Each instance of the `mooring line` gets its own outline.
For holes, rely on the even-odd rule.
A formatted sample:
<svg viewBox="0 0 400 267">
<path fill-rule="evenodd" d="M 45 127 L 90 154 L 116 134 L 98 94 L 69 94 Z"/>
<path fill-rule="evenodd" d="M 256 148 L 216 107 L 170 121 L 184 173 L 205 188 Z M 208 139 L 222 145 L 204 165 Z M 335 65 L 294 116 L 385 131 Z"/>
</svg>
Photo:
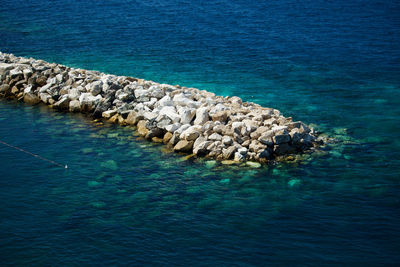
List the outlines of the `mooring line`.
<svg viewBox="0 0 400 267">
<path fill-rule="evenodd" d="M 35 154 L 23 149 L 16 146 L 14 146 L 5 142 L 1 140 L 0 139 L 0 143 L 7 146 L 15 149 L 30 155 L 40 159 L 44 161 L 46 161 L 63 168 L 67 169 L 68 167 L 68 165 L 63 165 L 54 161 L 43 157 L 39 155 Z"/>
</svg>

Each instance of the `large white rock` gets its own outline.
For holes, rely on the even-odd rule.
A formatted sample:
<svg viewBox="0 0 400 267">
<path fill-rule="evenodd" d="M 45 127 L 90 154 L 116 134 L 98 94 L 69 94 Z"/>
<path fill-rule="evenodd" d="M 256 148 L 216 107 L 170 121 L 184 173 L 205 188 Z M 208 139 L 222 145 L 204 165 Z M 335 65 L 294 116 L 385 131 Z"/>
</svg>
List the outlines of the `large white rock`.
<svg viewBox="0 0 400 267">
<path fill-rule="evenodd" d="M 182 125 L 179 123 L 173 123 L 175 124 L 171 124 L 165 127 L 165 130 L 172 133 L 179 129 Z"/>
<path fill-rule="evenodd" d="M 159 115 L 164 115 L 170 118 L 173 123 L 177 123 L 180 122 L 180 118 L 179 114 L 177 114 L 175 107 L 171 106 L 165 106 L 160 110 Z"/>
<path fill-rule="evenodd" d="M 156 103 L 156 105 L 154 106 L 158 107 L 162 107 L 160 108 L 167 106 L 173 106 L 174 104 L 174 103 L 169 95 L 167 95 L 163 97 Z"/>
<path fill-rule="evenodd" d="M 150 96 L 153 97 L 157 98 L 158 99 L 162 98 L 164 96 L 164 92 L 163 91 L 159 86 L 155 85 L 151 86 L 148 90 L 150 91 Z"/>
<path fill-rule="evenodd" d="M 96 96 L 102 92 L 103 84 L 104 83 L 100 80 L 101 81 L 96 81 L 90 84 L 90 89 L 89 89 L 93 96 Z"/>
<path fill-rule="evenodd" d="M 180 134 L 180 139 L 184 139 L 188 141 L 193 141 L 197 139 L 200 136 L 201 132 L 201 126 L 195 125 L 188 128 Z"/>
<path fill-rule="evenodd" d="M 181 117 L 181 123 L 184 124 L 190 124 L 196 114 L 196 110 L 193 108 L 179 107 L 178 110 L 178 112 Z"/>
<path fill-rule="evenodd" d="M 198 108 L 196 112 L 196 118 L 194 122 L 195 125 L 202 125 L 209 121 L 209 117 L 208 108 L 206 107 L 200 107 L 202 108 Z"/>
</svg>

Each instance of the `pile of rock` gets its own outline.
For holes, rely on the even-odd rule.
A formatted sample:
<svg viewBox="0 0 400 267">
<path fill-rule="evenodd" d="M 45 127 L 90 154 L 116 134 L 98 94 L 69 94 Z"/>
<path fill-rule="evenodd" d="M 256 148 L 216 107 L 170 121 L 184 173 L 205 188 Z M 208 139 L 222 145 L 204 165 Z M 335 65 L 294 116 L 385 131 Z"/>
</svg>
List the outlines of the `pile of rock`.
<svg viewBox="0 0 400 267">
<path fill-rule="evenodd" d="M 95 118 L 101 118 L 124 125 L 136 125 L 140 135 L 155 142 L 162 142 L 171 146 L 176 151 L 214 158 L 221 160 L 232 159 L 236 161 L 250 160 L 264 162 L 278 156 L 302 152 L 323 143 L 312 128 L 299 121 L 293 123 L 292 118 L 282 116 L 278 110 L 264 107 L 250 102 L 244 102 L 238 97 L 224 97 L 199 89 L 168 85 L 130 77 L 110 75 L 98 72 L 71 68 L 57 64 L 29 58 L 16 57 L 10 54 L 0 53 L 0 95 L 4 97 L 15 97 L 27 103 L 36 104 L 42 102 L 56 109 L 90 114 Z"/>
</svg>

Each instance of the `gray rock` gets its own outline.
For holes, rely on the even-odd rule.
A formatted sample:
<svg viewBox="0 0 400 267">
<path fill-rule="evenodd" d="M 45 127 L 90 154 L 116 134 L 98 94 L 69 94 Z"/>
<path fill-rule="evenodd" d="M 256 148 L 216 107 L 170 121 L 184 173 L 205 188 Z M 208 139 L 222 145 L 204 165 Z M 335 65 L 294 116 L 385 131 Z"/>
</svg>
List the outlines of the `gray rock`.
<svg viewBox="0 0 400 267">
<path fill-rule="evenodd" d="M 235 146 L 231 146 L 229 147 L 225 149 L 225 147 L 222 151 L 223 157 L 225 159 L 231 159 L 235 153 L 237 149 Z"/>
<path fill-rule="evenodd" d="M 103 87 L 103 83 L 100 79 L 100 81 L 96 81 L 90 84 L 90 91 L 94 97 L 95 96 L 96 96 L 102 92 Z"/>
<path fill-rule="evenodd" d="M 220 141 L 222 140 L 222 136 L 216 133 L 214 133 L 208 137 L 209 140 L 216 141 Z"/>
<path fill-rule="evenodd" d="M 183 139 L 189 141 L 193 141 L 197 139 L 200 135 L 201 133 L 201 127 L 197 126 L 191 126 L 182 132 L 180 136 L 180 139 Z"/>
<path fill-rule="evenodd" d="M 223 136 L 222 141 L 223 144 L 226 145 L 231 145 L 233 143 L 233 139 L 229 136 Z"/>
<path fill-rule="evenodd" d="M 55 103 L 53 105 L 54 108 L 62 110 L 66 110 L 70 108 L 69 107 L 70 99 L 67 97 L 65 97 L 61 99 Z"/>
<path fill-rule="evenodd" d="M 268 132 L 263 134 L 258 138 L 258 141 L 265 145 L 270 146 L 274 145 L 273 144 L 272 138 L 270 133 Z"/>
<path fill-rule="evenodd" d="M 242 154 L 238 152 L 235 152 L 234 155 L 234 161 L 240 162 L 245 160 L 245 156 Z"/>
</svg>

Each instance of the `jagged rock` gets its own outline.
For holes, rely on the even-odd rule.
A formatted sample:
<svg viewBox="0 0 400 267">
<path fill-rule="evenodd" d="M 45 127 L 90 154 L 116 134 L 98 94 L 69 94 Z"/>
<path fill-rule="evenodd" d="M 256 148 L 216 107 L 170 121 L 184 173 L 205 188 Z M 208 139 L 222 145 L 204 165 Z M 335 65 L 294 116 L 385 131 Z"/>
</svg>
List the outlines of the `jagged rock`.
<svg viewBox="0 0 400 267">
<path fill-rule="evenodd" d="M 207 141 L 204 137 L 198 137 L 194 143 L 193 148 L 193 154 L 198 155 L 203 155 L 207 154 L 208 151 L 207 148 L 212 142 L 211 141 Z"/>
<path fill-rule="evenodd" d="M 69 107 L 70 99 L 67 97 L 65 97 L 55 103 L 53 105 L 54 108 L 62 110 L 66 110 L 70 108 Z"/>
<path fill-rule="evenodd" d="M 234 161 L 239 162 L 243 161 L 245 160 L 245 156 L 242 154 L 238 152 L 235 152 L 234 155 Z"/>
<path fill-rule="evenodd" d="M 175 107 L 171 106 L 165 106 L 160 110 L 159 115 L 160 116 L 164 115 L 171 119 L 172 122 L 175 123 L 179 123 L 180 121 L 180 117 L 176 112 L 176 111 Z"/>
<path fill-rule="evenodd" d="M 43 86 L 46 85 L 47 79 L 47 77 L 43 76 L 39 76 L 36 80 L 36 84 L 39 86 Z"/>
<path fill-rule="evenodd" d="M 270 132 L 269 132 L 262 134 L 258 139 L 258 141 L 265 145 L 270 146 L 274 145 L 273 144 L 272 138 Z"/>
<path fill-rule="evenodd" d="M 223 157 L 225 159 L 231 159 L 237 150 L 238 149 L 234 146 L 231 146 L 229 147 L 225 149 L 225 147 L 222 151 Z"/>
<path fill-rule="evenodd" d="M 196 114 L 196 110 L 193 108 L 187 108 L 181 107 L 178 111 L 179 114 L 181 118 L 181 123 L 184 124 L 190 124 L 193 119 L 194 118 Z"/>
<path fill-rule="evenodd" d="M 100 79 L 100 81 L 96 81 L 90 84 L 90 91 L 94 97 L 95 96 L 96 96 L 102 92 L 103 87 L 103 83 Z"/>
<path fill-rule="evenodd" d="M 180 139 L 184 139 L 188 141 L 193 141 L 197 139 L 200 135 L 201 133 L 201 127 L 197 126 L 191 126 L 181 133 L 180 138 Z"/>
<path fill-rule="evenodd" d="M 111 103 L 106 101 L 103 98 L 97 105 L 92 115 L 95 118 L 101 118 L 103 113 L 108 110 L 111 106 Z"/>
<path fill-rule="evenodd" d="M 200 107 L 202 108 L 198 108 L 196 112 L 196 117 L 194 123 L 194 124 L 198 125 L 202 125 L 206 123 L 209 119 L 208 109 L 205 107 Z"/>
</svg>

